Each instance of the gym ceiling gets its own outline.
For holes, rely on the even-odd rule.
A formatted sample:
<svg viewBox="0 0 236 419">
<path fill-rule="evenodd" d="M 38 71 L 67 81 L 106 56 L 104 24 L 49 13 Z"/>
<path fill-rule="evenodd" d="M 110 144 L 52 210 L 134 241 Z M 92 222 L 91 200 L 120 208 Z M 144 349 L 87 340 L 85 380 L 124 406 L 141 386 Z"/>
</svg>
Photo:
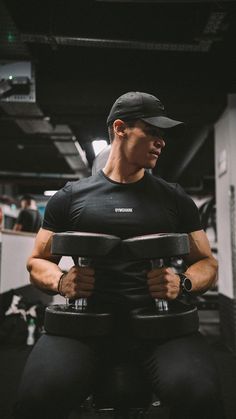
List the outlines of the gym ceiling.
<svg viewBox="0 0 236 419">
<path fill-rule="evenodd" d="M 68 180 L 89 176 L 94 156 L 92 140 L 107 139 L 106 117 L 113 102 L 119 95 L 132 90 L 144 91 L 154 94 L 164 102 L 168 115 L 186 122 L 184 132 L 170 133 L 165 150 L 154 172 L 169 181 L 178 181 L 189 193 L 202 195 L 214 192 L 214 124 L 227 106 L 227 95 L 236 92 L 236 50 L 235 43 L 236 21 L 236 3 L 226 1 L 126 0 L 85 0 L 81 1 L 61 0 L 0 0 L 0 71 L 7 63 L 22 62 L 31 63 L 32 77 L 29 85 L 37 101 L 11 101 L 5 93 L 0 100 L 0 184 L 13 183 L 18 193 L 29 192 L 41 194 L 45 189 L 58 189 Z"/>
</svg>

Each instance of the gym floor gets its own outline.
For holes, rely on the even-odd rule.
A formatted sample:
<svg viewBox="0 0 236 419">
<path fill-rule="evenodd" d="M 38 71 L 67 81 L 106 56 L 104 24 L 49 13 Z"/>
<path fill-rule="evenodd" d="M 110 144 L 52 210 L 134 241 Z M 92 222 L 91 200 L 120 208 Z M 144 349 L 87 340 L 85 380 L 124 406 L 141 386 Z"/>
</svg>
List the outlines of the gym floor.
<svg viewBox="0 0 236 419">
<path fill-rule="evenodd" d="M 226 419 L 236 419 L 236 399 L 235 395 L 236 383 L 236 356 L 225 346 L 221 340 L 219 326 L 218 312 L 213 310 L 209 311 L 203 310 L 199 311 L 200 321 L 200 330 L 206 337 L 213 349 L 214 355 L 216 359 L 221 379 L 222 387 L 222 395 L 225 406 Z M 16 393 L 22 371 L 27 358 L 32 348 L 25 345 L 13 346 L 3 344 L 0 348 L 0 373 L 1 377 L 0 386 L 0 419 L 10 419 L 12 406 Z M 168 419 L 168 410 L 163 408 L 158 408 L 158 419 Z M 88 409 L 83 412 L 82 417 L 87 419 L 97 416 L 92 410 Z M 150 418 L 157 418 L 156 411 L 157 408 L 153 406 L 150 410 Z M 71 414 L 70 419 L 77 419 L 79 415 Z M 107 412 L 104 417 L 110 417 Z M 32 411 L 32 419 L 34 415 Z"/>
</svg>

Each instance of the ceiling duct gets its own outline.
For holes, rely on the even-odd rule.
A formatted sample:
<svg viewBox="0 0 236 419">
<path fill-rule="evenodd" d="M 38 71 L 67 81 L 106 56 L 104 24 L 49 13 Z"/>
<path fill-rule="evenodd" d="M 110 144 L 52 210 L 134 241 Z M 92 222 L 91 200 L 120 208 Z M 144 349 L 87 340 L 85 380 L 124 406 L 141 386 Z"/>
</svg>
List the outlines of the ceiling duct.
<svg viewBox="0 0 236 419">
<path fill-rule="evenodd" d="M 0 64 L 0 78 L 3 82 L 3 88 L 9 84 L 11 80 L 27 77 L 30 83 L 30 90 L 28 94 L 10 94 L 9 96 L 0 98 L 0 106 L 7 115 L 11 116 L 14 121 L 25 134 L 30 135 L 47 135 L 53 142 L 58 151 L 59 151 L 73 171 L 77 173 L 82 177 L 89 175 L 88 161 L 87 160 L 85 154 L 73 134 L 69 126 L 65 125 L 58 125 L 54 127 L 50 122 L 50 118 L 45 117 L 42 111 L 36 102 L 34 69 L 30 61 L 17 62 L 3 61 Z M 62 142 L 62 141 L 66 136 L 66 141 Z"/>
<path fill-rule="evenodd" d="M 10 87 L 9 91 L 1 97 L 1 102 L 31 103 L 35 103 L 36 101 L 35 74 L 34 67 L 30 61 L 14 61 L 0 60 L 0 81 L 6 85 Z"/>
<path fill-rule="evenodd" d="M 20 119 L 28 119 L 33 118 L 31 119 L 38 118 L 36 119 L 44 118 L 44 114 L 43 113 L 36 103 L 20 102 L 4 102 L 0 101 L 0 106 L 4 111 L 7 115 L 13 119 L 16 117 Z"/>
<path fill-rule="evenodd" d="M 59 141 L 54 140 L 54 144 L 60 153 L 64 158 L 67 162 L 73 171 L 80 174 L 80 175 L 87 176 L 90 174 L 90 171 L 86 157 L 84 152 L 77 141 L 73 141 L 71 138 L 69 141 L 69 138 L 66 142 L 61 140 Z"/>
<path fill-rule="evenodd" d="M 78 173 L 81 176 L 88 176 L 90 173 L 90 171 L 88 163 L 85 152 L 84 152 L 76 138 L 73 134 L 69 126 L 65 125 L 57 125 L 54 129 L 52 134 L 50 137 L 56 147 L 60 153 L 65 159 L 74 172 Z"/>
<path fill-rule="evenodd" d="M 51 124 L 47 120 L 44 115 L 42 111 L 37 104 L 33 102 L 24 102 L 18 101 L 8 102 L 0 101 L 0 106 L 8 116 L 9 114 L 15 122 L 21 129 L 24 133 L 29 134 L 48 134 L 53 132 L 53 128 Z"/>
<path fill-rule="evenodd" d="M 54 126 L 53 131 L 53 136 L 51 136 L 52 139 L 54 135 L 56 137 L 62 136 L 66 137 L 66 136 L 71 138 L 73 135 L 73 134 L 70 127 L 68 125 L 62 124 L 58 124 Z"/>
<path fill-rule="evenodd" d="M 22 130 L 24 132 L 27 134 L 50 134 L 53 130 L 53 128 L 51 124 L 43 118 L 41 120 L 39 119 L 17 119 L 16 117 L 15 121 L 16 123 Z"/>
<path fill-rule="evenodd" d="M 69 126 L 65 125 L 57 125 L 54 127 L 43 113 L 36 103 L 8 102 L 0 102 L 0 105 L 5 112 L 13 118 L 16 124 L 20 127 L 22 131 L 28 135 L 47 135 L 54 144 L 57 149 L 64 158 L 71 169 L 81 177 L 89 176 L 90 172 L 87 159 L 84 152 L 80 146 Z"/>
</svg>

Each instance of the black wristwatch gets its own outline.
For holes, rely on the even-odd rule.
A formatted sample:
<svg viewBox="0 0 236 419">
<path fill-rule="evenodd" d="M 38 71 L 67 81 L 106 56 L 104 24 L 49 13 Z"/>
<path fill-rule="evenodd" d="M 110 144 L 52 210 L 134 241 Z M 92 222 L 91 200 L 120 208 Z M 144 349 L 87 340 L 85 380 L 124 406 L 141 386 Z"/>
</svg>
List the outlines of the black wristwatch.
<svg viewBox="0 0 236 419">
<path fill-rule="evenodd" d="M 180 291 L 179 296 L 181 297 L 182 295 L 189 296 L 190 292 L 192 289 L 192 283 L 191 281 L 185 274 L 181 273 L 177 275 L 180 277 Z"/>
</svg>

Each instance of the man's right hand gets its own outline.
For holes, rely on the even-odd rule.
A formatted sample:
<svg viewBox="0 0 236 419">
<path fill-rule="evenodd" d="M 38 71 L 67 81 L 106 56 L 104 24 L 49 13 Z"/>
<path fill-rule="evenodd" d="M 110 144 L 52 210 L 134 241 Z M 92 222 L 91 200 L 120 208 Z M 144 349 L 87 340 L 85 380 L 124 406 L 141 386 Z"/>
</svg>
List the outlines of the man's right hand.
<svg viewBox="0 0 236 419">
<path fill-rule="evenodd" d="M 90 297 L 94 289 L 95 280 L 94 273 L 95 275 L 94 269 L 89 267 L 85 267 L 73 266 L 63 277 L 60 284 L 60 293 L 68 298 L 74 299 Z"/>
</svg>

